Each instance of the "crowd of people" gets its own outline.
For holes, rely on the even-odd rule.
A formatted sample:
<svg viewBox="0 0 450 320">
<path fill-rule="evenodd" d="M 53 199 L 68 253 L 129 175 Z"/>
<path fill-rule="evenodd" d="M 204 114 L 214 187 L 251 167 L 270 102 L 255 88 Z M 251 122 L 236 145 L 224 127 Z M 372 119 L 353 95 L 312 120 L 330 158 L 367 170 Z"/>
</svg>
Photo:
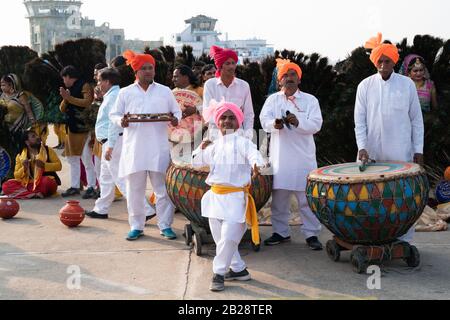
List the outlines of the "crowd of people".
<svg viewBox="0 0 450 320">
<path fill-rule="evenodd" d="M 216 65 L 176 66 L 173 75 L 174 90 L 155 82 L 156 61 L 151 55 L 127 51 L 108 66 L 99 64 L 95 69 L 96 88 L 82 80 L 76 66 L 67 66 L 60 72 L 65 86 L 60 89 L 61 109 L 67 116 L 67 125 L 54 127 L 59 139 L 57 148 L 65 147 L 63 154 L 70 166 L 70 188 L 62 193 L 63 197 L 79 196 L 83 169 L 88 183 L 83 199 L 97 198 L 95 206 L 87 215 L 94 219 L 108 219 L 108 212 L 115 198 L 122 196 L 127 200 L 130 229 L 125 239 L 133 241 L 143 236 L 146 221 L 156 216 L 161 235 L 170 241 L 177 237 L 172 228 L 175 208 L 165 189 L 165 175 L 170 163 L 172 146 L 169 142 L 168 126 L 177 127 L 183 119 L 197 115 L 208 125 L 208 132 L 198 148 L 192 154 L 192 166 L 208 166 L 211 170 L 206 183 L 212 187 L 202 198 L 202 215 L 209 219 L 211 232 L 217 247 L 213 268 L 212 291 L 224 291 L 224 282 L 231 280 L 250 280 L 251 276 L 238 251 L 238 246 L 249 225 L 252 229 L 252 238 L 256 244 L 260 242 L 254 203 L 248 189 L 252 175 L 258 175 L 264 167 L 272 167 L 274 177 L 271 209 L 273 234 L 263 242 L 268 246 L 277 245 L 291 240 L 289 197 L 294 194 L 298 202 L 303 224 L 301 230 L 311 250 L 323 250 L 319 238 L 322 226 L 308 206 L 305 193 L 307 176 L 317 165 L 314 137 L 321 129 L 323 121 L 319 99 L 301 90 L 302 68 L 289 60 L 278 59 L 275 73 L 279 90 L 268 97 L 259 117 L 264 131 L 271 135 L 269 159 L 265 159 L 252 141 L 255 116 L 249 84 L 236 77 L 237 52 L 213 46 L 210 53 Z M 370 59 L 379 72 L 361 82 L 357 91 L 355 110 L 355 134 L 359 152 L 358 161 L 389 160 L 423 163 L 424 131 L 423 115 L 437 107 L 435 86 L 429 78 L 422 56 L 409 55 L 403 63 L 400 75 L 393 70 L 399 59 L 398 48 L 378 36 L 367 41 L 366 47 L 372 50 Z M 16 75 L 5 75 L 1 80 L 0 106 L 7 111 L 3 121 L 9 129 L 17 152 L 14 178 L 2 184 L 3 194 L 21 199 L 42 198 L 54 195 L 60 182 L 57 172 L 61 170 L 61 162 L 55 152 L 45 144 L 47 132 L 36 120 Z M 181 108 L 174 95 L 177 90 L 189 90 L 201 97 L 203 104 Z M 129 114 L 170 114 L 170 122 L 135 123 L 130 121 Z M 81 113 L 95 101 L 100 104 L 96 125 L 93 133 L 85 124 Z M 121 77 L 116 67 L 123 62 L 132 67 L 136 77 L 135 83 L 120 89 Z M 145 192 L 148 178 L 153 188 L 156 209 L 151 206 Z M 401 239 L 408 242 L 413 240 L 413 229 Z"/>
</svg>

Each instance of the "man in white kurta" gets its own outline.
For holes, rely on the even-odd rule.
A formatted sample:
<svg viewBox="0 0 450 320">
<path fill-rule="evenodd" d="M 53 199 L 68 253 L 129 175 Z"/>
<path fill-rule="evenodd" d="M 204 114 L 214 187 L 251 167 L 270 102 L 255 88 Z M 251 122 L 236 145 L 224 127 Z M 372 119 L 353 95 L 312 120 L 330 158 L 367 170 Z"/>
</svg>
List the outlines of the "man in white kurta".
<svg viewBox="0 0 450 320">
<path fill-rule="evenodd" d="M 272 199 L 272 214 L 271 219 L 273 227 L 273 235 L 263 243 L 267 245 L 276 245 L 290 240 L 290 230 L 289 226 L 290 212 L 290 198 L 293 193 L 297 199 L 303 224 L 301 230 L 306 239 L 309 246 L 314 250 L 321 250 L 322 246 L 317 238 L 321 230 L 321 224 L 308 206 L 305 192 L 308 174 L 317 167 L 315 142 L 313 136 L 320 131 L 323 121 L 318 100 L 314 96 L 301 92 L 298 88 L 302 74 L 299 66 L 286 60 L 280 60 L 278 67 L 278 78 L 283 90 L 270 96 L 263 107 L 260 118 L 263 129 L 271 134 L 270 147 L 270 161 L 273 167 L 274 175 L 274 181 Z"/>
<path fill-rule="evenodd" d="M 245 192 L 234 192 L 227 194 L 218 194 L 211 190 L 202 197 L 202 216 L 209 219 L 211 232 L 217 247 L 217 252 L 213 264 L 214 275 L 211 291 L 223 291 L 223 280 L 240 280 L 244 281 L 252 279 L 238 251 L 238 246 L 247 229 L 246 219 L 247 198 Z M 251 177 L 252 167 L 261 167 L 265 165 L 264 159 L 255 144 L 236 131 L 225 135 L 221 133 L 218 139 L 204 149 L 203 143 L 194 153 L 193 166 L 209 166 L 210 170 L 206 183 L 211 186 L 223 186 L 237 188 L 243 188 L 251 184 Z M 226 114 L 222 108 L 222 113 L 225 118 L 240 109 L 234 104 L 235 110 Z"/>
<path fill-rule="evenodd" d="M 126 197 L 126 184 L 124 178 L 119 178 L 119 166 L 122 148 L 123 132 L 122 128 L 112 123 L 109 117 L 109 114 L 115 105 L 117 100 L 120 89 L 120 76 L 119 72 L 112 68 L 107 68 L 100 71 L 98 75 L 98 86 L 103 95 L 103 100 L 99 110 L 95 129 L 96 133 L 96 137 L 102 145 L 101 170 L 99 179 L 101 194 L 100 198 L 96 202 L 93 211 L 85 213 L 88 216 L 95 219 L 108 219 L 108 213 L 115 196 L 115 187 L 117 186 L 122 194 Z M 146 202 L 146 214 L 148 220 L 155 215 L 155 210 Z"/>
<path fill-rule="evenodd" d="M 116 105 L 110 115 L 111 120 L 117 125 L 124 127 L 123 143 L 119 171 L 119 177 L 124 177 L 126 182 L 129 218 L 131 229 L 126 240 L 135 240 L 142 236 L 145 224 L 145 194 L 148 176 L 157 199 L 156 208 L 158 220 L 158 226 L 162 235 L 168 239 L 175 239 L 176 235 L 171 228 L 175 208 L 168 196 L 165 185 L 165 175 L 170 163 L 170 149 L 168 137 L 168 122 L 138 123 L 129 123 L 124 115 L 131 114 L 148 114 L 169 113 L 173 114 L 172 125 L 177 126 L 181 116 L 181 110 L 169 88 L 154 82 L 155 70 L 155 61 L 151 55 L 137 55 L 128 50 L 124 55 L 135 72 L 138 79 L 137 82 L 121 90 Z"/>
<path fill-rule="evenodd" d="M 372 52 L 371 60 L 380 72 L 362 81 L 358 87 L 355 108 L 355 130 L 357 143 L 359 151 L 359 160 L 366 161 L 370 158 L 377 161 L 398 161 L 423 163 L 424 131 L 423 117 L 417 92 L 414 82 L 410 78 L 394 73 L 394 67 L 399 59 L 397 48 L 390 44 L 377 44 Z M 399 239 L 410 243 L 413 239 L 414 227 L 405 235 Z"/>
<path fill-rule="evenodd" d="M 234 51 L 213 46 L 211 49 L 211 55 L 214 59 L 217 67 L 217 72 L 216 77 L 209 80 L 204 84 L 203 110 L 209 107 L 211 100 L 219 101 L 224 100 L 235 104 L 241 109 L 244 115 L 244 121 L 241 134 L 243 133 L 246 137 L 252 139 L 254 126 L 254 112 L 250 88 L 249 84 L 245 81 L 240 79 L 235 76 L 238 59 L 237 55 Z M 214 122 L 209 122 L 209 139 L 214 140 L 220 136 L 218 128 Z"/>
</svg>

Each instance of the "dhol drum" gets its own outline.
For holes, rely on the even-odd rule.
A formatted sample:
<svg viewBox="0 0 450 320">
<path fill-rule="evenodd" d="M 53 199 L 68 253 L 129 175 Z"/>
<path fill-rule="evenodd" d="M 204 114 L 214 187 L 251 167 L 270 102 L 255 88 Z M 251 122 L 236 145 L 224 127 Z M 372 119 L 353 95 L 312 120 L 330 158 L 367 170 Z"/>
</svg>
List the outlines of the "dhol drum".
<svg viewBox="0 0 450 320">
<path fill-rule="evenodd" d="M 382 245 L 395 242 L 398 238 L 406 234 L 420 217 L 428 201 L 429 189 L 429 183 L 424 169 L 417 164 L 399 162 L 372 163 L 362 174 L 357 163 L 342 164 L 323 168 L 311 172 L 308 178 L 307 191 L 307 197 L 309 205 L 322 224 L 326 226 L 338 239 L 354 245 Z"/>
<path fill-rule="evenodd" d="M 208 219 L 203 217 L 201 213 L 201 200 L 203 196 L 210 188 L 206 183 L 206 179 L 209 173 L 209 168 L 194 168 L 189 164 L 177 162 L 172 162 L 166 174 L 166 187 L 170 198 L 175 205 L 191 223 L 185 227 L 186 244 L 189 245 L 193 240 L 197 255 L 201 256 L 201 242 L 208 242 L 207 237 L 211 234 Z M 262 175 L 252 181 L 251 193 L 255 200 L 257 210 L 262 209 L 270 198 L 272 192 L 273 176 L 269 175 Z"/>
<path fill-rule="evenodd" d="M 197 138 L 200 143 L 202 140 L 202 135 L 205 125 L 202 118 L 200 114 L 193 114 L 181 120 L 177 127 L 169 126 L 169 139 L 171 142 L 176 144 L 181 143 L 188 143 L 193 144 L 196 138 Z M 196 93 L 192 91 L 188 90 L 177 90 L 173 92 L 173 93 L 183 113 L 186 111 L 187 107 L 194 107 L 196 108 L 202 105 L 202 98 Z"/>
</svg>

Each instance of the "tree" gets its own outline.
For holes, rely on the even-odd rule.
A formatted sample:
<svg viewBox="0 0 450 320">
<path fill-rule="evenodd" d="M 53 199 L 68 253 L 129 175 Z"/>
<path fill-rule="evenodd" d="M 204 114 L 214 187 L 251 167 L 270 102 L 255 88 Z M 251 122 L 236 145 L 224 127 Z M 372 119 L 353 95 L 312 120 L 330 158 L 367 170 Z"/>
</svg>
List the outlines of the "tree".
<svg viewBox="0 0 450 320">
<path fill-rule="evenodd" d="M 55 46 L 55 51 L 49 53 L 54 59 L 58 61 L 59 65 L 64 66 L 73 65 L 80 71 L 82 79 L 92 84 L 93 80 L 94 68 L 97 63 L 106 63 L 106 44 L 101 41 L 102 40 L 86 38 L 87 39 L 81 39 L 74 41 L 71 40 Z"/>
<path fill-rule="evenodd" d="M 31 60 L 38 57 L 37 53 L 28 47 L 22 46 L 5 46 L 0 48 L 0 75 L 5 75 L 11 73 L 21 76 L 24 72 L 25 64 Z"/>
</svg>

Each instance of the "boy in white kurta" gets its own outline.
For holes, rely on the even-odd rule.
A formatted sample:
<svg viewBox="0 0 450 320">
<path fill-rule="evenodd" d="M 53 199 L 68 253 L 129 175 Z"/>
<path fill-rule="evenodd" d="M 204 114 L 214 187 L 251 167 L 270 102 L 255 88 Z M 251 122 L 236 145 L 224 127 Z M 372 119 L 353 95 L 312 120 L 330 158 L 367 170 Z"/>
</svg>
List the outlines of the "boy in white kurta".
<svg viewBox="0 0 450 320">
<path fill-rule="evenodd" d="M 244 262 L 239 255 L 238 246 L 247 229 L 246 221 L 251 220 L 253 241 L 259 244 L 259 235 L 255 208 L 250 218 L 249 205 L 254 206 L 254 201 L 248 193 L 248 188 L 251 183 L 251 176 L 252 166 L 258 174 L 258 167 L 264 166 L 265 162 L 257 147 L 248 139 L 239 134 L 237 130 L 242 124 L 244 117 L 240 108 L 233 104 L 225 102 L 218 104 L 214 102 L 210 106 L 210 116 L 205 116 L 205 120 L 211 117 L 221 130 L 221 135 L 213 142 L 204 142 L 194 153 L 193 166 L 209 166 L 211 171 L 205 182 L 213 188 L 202 197 L 202 215 L 209 219 L 211 232 L 217 247 L 216 255 L 213 265 L 214 276 L 210 291 L 224 291 L 224 280 L 235 280 L 247 281 L 251 279 Z"/>
<path fill-rule="evenodd" d="M 410 78 L 395 73 L 394 68 L 399 59 L 398 49 L 394 45 L 387 43 L 381 43 L 381 34 L 379 34 L 378 39 L 374 38 L 365 43 L 368 48 L 373 49 L 370 59 L 378 69 L 378 73 L 362 81 L 358 87 L 355 108 L 355 131 L 360 161 L 367 162 L 370 158 L 377 161 L 395 161 L 414 162 L 423 165 L 424 132 L 424 123 L 420 104 L 415 84 Z M 412 242 L 414 234 L 414 227 L 399 240 Z"/>
<path fill-rule="evenodd" d="M 148 176 L 150 178 L 153 189 L 157 199 L 156 208 L 158 220 L 158 226 L 162 235 L 166 238 L 171 240 L 175 239 L 176 235 L 171 228 L 175 207 L 168 196 L 165 185 L 165 175 L 170 163 L 170 148 L 168 138 L 168 122 L 144 123 L 129 123 L 126 114 L 148 114 L 169 113 L 173 114 L 172 126 L 177 126 L 181 116 L 181 110 L 169 88 L 154 82 L 155 70 L 155 60 L 150 54 L 137 55 L 128 50 L 124 55 L 135 72 L 138 79 L 137 82 L 121 90 L 116 105 L 110 115 L 112 122 L 124 128 L 123 143 L 119 172 L 119 177 L 126 177 L 126 184 L 129 218 L 131 230 L 127 237 L 129 241 L 136 240 L 142 236 L 145 224 L 145 194 Z"/>
<path fill-rule="evenodd" d="M 290 197 L 293 193 L 297 199 L 303 224 L 301 229 L 311 249 L 316 250 L 322 250 L 322 245 L 317 238 L 321 230 L 321 224 L 308 206 L 305 192 L 308 173 L 317 168 L 316 149 L 313 135 L 320 131 L 323 121 L 318 100 L 313 96 L 297 90 L 303 73 L 299 66 L 286 60 L 278 60 L 278 79 L 283 90 L 270 96 L 267 100 L 261 113 L 260 118 L 263 129 L 271 134 L 270 149 L 270 159 L 274 172 L 274 181 L 272 197 L 272 214 L 271 218 L 274 234 L 268 239 L 264 241 L 265 245 L 276 245 L 290 240 L 289 220 L 290 216 Z"/>
</svg>

